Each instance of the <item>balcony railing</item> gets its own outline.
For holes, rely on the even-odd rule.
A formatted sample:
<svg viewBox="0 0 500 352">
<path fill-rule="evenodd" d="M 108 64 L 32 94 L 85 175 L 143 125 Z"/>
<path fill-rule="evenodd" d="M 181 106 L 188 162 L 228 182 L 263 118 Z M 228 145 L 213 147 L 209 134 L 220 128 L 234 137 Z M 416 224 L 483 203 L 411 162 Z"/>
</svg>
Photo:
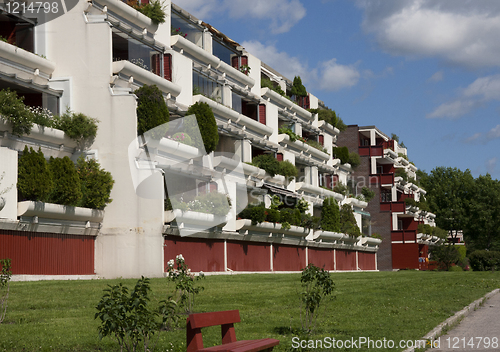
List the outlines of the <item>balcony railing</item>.
<svg viewBox="0 0 500 352">
<path fill-rule="evenodd" d="M 380 203 L 380 211 L 387 211 L 396 212 L 405 213 L 406 209 L 405 202 L 388 202 L 384 203 Z"/>
<path fill-rule="evenodd" d="M 380 145 L 376 145 L 378 146 L 359 146 L 359 155 L 362 156 L 371 156 L 369 157 L 376 156 L 383 156 L 383 147 Z"/>
<path fill-rule="evenodd" d="M 370 177 L 370 184 L 392 185 L 394 184 L 394 175 L 393 173 L 389 173 L 387 174 L 372 174 L 368 177 Z"/>
</svg>

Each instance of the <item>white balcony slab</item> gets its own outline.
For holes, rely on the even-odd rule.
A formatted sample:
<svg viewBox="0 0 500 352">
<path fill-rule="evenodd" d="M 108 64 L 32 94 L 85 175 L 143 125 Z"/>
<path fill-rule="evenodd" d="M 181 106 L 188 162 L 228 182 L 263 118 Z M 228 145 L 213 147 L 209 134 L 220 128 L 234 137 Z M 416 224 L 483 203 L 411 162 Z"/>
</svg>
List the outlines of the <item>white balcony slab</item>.
<svg viewBox="0 0 500 352">
<path fill-rule="evenodd" d="M 2 41 L 0 41 L 0 58 L 6 59 L 12 62 L 17 63 L 21 65 L 31 69 L 34 71 L 38 69 L 40 72 L 45 73 L 48 77 L 52 74 L 55 69 L 56 65 L 51 61 L 47 59 L 37 55 L 18 47 Z"/>
</svg>

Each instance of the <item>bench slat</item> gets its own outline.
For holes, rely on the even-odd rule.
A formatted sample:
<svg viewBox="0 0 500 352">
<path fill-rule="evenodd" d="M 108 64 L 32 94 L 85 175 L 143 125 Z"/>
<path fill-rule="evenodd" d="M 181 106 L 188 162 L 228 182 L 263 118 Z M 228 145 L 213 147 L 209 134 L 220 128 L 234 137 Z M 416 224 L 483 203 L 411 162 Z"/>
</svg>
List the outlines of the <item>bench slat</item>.
<svg viewBox="0 0 500 352">
<path fill-rule="evenodd" d="M 233 310 L 229 311 L 225 311 L 204 313 L 189 314 L 189 320 L 191 324 L 191 328 L 200 328 L 218 325 L 223 325 L 227 324 L 240 322 L 240 316 L 238 310 Z"/>
<path fill-rule="evenodd" d="M 264 339 L 258 340 L 244 340 L 212 347 L 206 348 L 199 351 L 208 352 L 255 352 L 271 348 L 279 344 L 279 340 L 268 338 Z"/>
</svg>

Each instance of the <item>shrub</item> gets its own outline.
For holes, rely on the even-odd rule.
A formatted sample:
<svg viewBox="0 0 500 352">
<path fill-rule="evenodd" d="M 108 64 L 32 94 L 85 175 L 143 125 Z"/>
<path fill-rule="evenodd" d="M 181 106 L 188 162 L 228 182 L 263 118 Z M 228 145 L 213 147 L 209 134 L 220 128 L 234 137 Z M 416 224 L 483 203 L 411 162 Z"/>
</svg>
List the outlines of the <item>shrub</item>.
<svg viewBox="0 0 500 352">
<path fill-rule="evenodd" d="M 338 204 L 335 198 L 329 197 L 323 201 L 321 217 L 321 228 L 326 231 L 336 232 L 340 232 L 340 212 Z"/>
<path fill-rule="evenodd" d="M 252 160 L 252 164 L 256 166 L 265 170 L 272 177 L 279 173 L 280 169 L 280 163 L 279 161 L 275 159 L 274 155 L 270 154 L 260 154 L 262 155 L 255 156 Z"/>
<path fill-rule="evenodd" d="M 351 206 L 345 203 L 340 210 L 340 232 L 347 234 L 352 237 L 357 237 L 362 235 L 356 221 Z"/>
<path fill-rule="evenodd" d="M 406 206 L 412 206 L 416 207 L 417 206 L 417 202 L 412 198 L 405 198 L 404 201 Z"/>
<path fill-rule="evenodd" d="M 307 96 L 307 92 L 306 89 L 302 83 L 300 76 L 295 76 L 293 82 L 291 90 L 291 94 L 296 96 L 297 97 L 303 97 Z"/>
<path fill-rule="evenodd" d="M 172 309 L 165 308 L 172 305 L 172 302 L 165 302 L 161 303 L 159 311 L 155 311 L 148 307 L 149 299 L 148 295 L 151 290 L 148 278 L 140 277 L 130 295 L 128 288 L 121 283 L 113 286 L 109 285 L 96 308 L 98 312 L 95 315 L 94 319 L 100 318 L 101 323 L 98 329 L 100 339 L 107 336 L 114 337 L 118 342 L 122 351 L 125 346 L 127 351 L 135 351 L 139 348 L 146 351 L 154 334 L 159 331 L 162 325 L 157 319 L 159 312 L 164 313 L 163 318 L 164 323 L 172 313 Z M 143 348 L 138 345 L 142 342 Z"/>
<path fill-rule="evenodd" d="M 279 210 L 277 209 L 266 209 L 267 216 L 266 217 L 266 221 L 275 223 L 279 223 L 281 220 L 281 215 Z"/>
<path fill-rule="evenodd" d="M 165 13 L 165 7 L 160 0 L 151 0 L 151 1 L 140 8 L 139 11 L 148 17 L 152 20 L 154 24 L 157 24 L 164 23 L 166 14 Z"/>
<path fill-rule="evenodd" d="M 278 174 L 282 175 L 288 178 L 295 178 L 299 172 L 294 164 L 287 160 L 286 160 L 284 161 L 279 162 Z"/>
<path fill-rule="evenodd" d="M 302 271 L 301 280 L 302 289 L 301 296 L 301 302 L 303 305 L 304 313 L 303 317 L 301 311 L 302 328 L 309 333 L 313 328 L 318 315 L 318 309 L 322 301 L 328 296 L 332 294 L 335 287 L 333 280 L 332 280 L 328 271 L 319 268 L 312 264 L 310 264 Z"/>
<path fill-rule="evenodd" d="M 200 134 L 196 133 L 196 125 L 188 124 L 185 131 L 191 136 L 194 146 L 199 147 L 203 144 L 205 148 L 206 153 L 210 153 L 215 150 L 219 142 L 219 137 L 217 124 L 213 113 L 210 107 L 207 103 L 202 103 L 198 102 L 188 108 L 186 116 L 194 114 L 196 119 Z M 202 140 L 198 140 L 198 135 L 201 135 Z"/>
<path fill-rule="evenodd" d="M 169 122 L 169 112 L 162 93 L 156 85 L 145 85 L 133 92 L 138 97 L 137 106 L 137 125 L 138 135 L 141 135 L 154 128 Z M 163 137 L 166 132 L 166 128 L 164 129 L 155 130 L 152 137 L 159 139 Z"/>
<path fill-rule="evenodd" d="M 341 194 L 345 196 L 347 196 L 349 193 L 348 187 L 346 185 L 339 181 L 334 187 L 333 190 L 335 192 Z"/>
<path fill-rule="evenodd" d="M 9 296 L 10 280 L 12 275 L 11 268 L 11 260 L 7 258 L 8 259 L 0 259 L 0 325 L 4 320 L 6 315 L 8 294 Z"/>
<path fill-rule="evenodd" d="M 299 226 L 301 225 L 301 215 L 300 211 L 296 208 L 284 208 L 280 210 L 280 215 L 281 219 L 280 220 L 282 224 L 286 224 L 290 225 Z"/>
<path fill-rule="evenodd" d="M 65 113 L 58 117 L 54 117 L 53 127 L 64 131 L 67 136 L 78 142 L 79 148 L 83 149 L 87 146 L 91 145 L 96 136 L 98 127 L 97 126 L 98 120 L 87 116 L 81 113 L 75 113 L 67 109 Z"/>
<path fill-rule="evenodd" d="M 268 78 L 261 78 L 261 87 L 264 88 L 266 87 L 270 89 L 283 96 L 286 96 L 286 92 L 283 91 L 279 85 L 274 83 Z"/>
<path fill-rule="evenodd" d="M 33 113 L 23 104 L 24 97 L 18 97 L 16 92 L 12 91 L 8 89 L 0 90 L 0 116 L 12 124 L 12 134 L 20 137 L 25 134 L 29 136 L 32 126 L 33 128 Z"/>
<path fill-rule="evenodd" d="M 471 266 L 474 271 L 500 270 L 500 251 L 477 250 L 469 255 L 469 261 Z"/>
<path fill-rule="evenodd" d="M 359 154 L 355 152 L 350 152 L 352 153 L 349 153 L 348 163 L 354 168 L 357 168 L 360 164 L 361 162 Z"/>
<path fill-rule="evenodd" d="M 364 186 L 361 191 L 362 194 L 366 202 L 368 202 L 373 199 L 374 195 L 375 197 L 375 192 L 373 191 L 369 188 L 365 186 Z"/>
<path fill-rule="evenodd" d="M 114 181 L 110 172 L 108 172 L 101 168 L 99 163 L 94 159 L 87 160 L 82 156 L 77 160 L 76 170 L 80 181 L 82 197 L 78 205 L 82 207 L 97 209 L 104 209 L 106 205 L 110 203 L 112 200 L 110 196 Z"/>
<path fill-rule="evenodd" d="M 458 265 L 453 266 L 449 267 L 448 271 L 453 272 L 459 272 L 463 271 L 462 267 Z"/>
<path fill-rule="evenodd" d="M 66 156 L 63 158 L 50 158 L 49 166 L 54 184 L 54 187 L 49 197 L 50 202 L 58 204 L 76 206 L 82 197 L 82 194 L 79 176 L 72 161 Z"/>
<path fill-rule="evenodd" d="M 403 181 L 408 181 L 408 176 L 406 170 L 402 168 L 396 168 L 395 172 L 394 173 L 395 177 L 402 177 Z"/>
<path fill-rule="evenodd" d="M 443 244 L 430 247 L 429 251 L 432 259 L 438 263 L 439 269 L 447 271 L 453 264 L 458 264 L 460 255 L 456 246 L 448 244 Z"/>
<path fill-rule="evenodd" d="M 197 276 L 192 274 L 181 253 L 174 259 L 168 260 L 167 267 L 168 277 L 175 285 L 175 298 L 174 300 L 178 308 L 184 309 L 185 313 L 191 313 L 193 308 L 194 300 L 195 295 L 201 292 L 205 288 L 202 286 L 195 287 L 195 282 L 205 277 L 202 272 Z"/>
<path fill-rule="evenodd" d="M 252 224 L 254 225 L 258 223 L 260 223 L 266 220 L 266 210 L 263 204 L 259 204 L 261 205 L 253 206 L 255 205 L 250 205 L 241 212 L 239 213 L 239 217 L 252 220 Z"/>
<path fill-rule="evenodd" d="M 340 159 L 342 164 L 348 163 L 349 161 L 349 152 L 347 147 L 333 147 L 333 153 L 335 157 L 335 158 Z"/>
<path fill-rule="evenodd" d="M 53 183 L 51 173 L 40 147 L 38 152 L 35 152 L 30 146 L 30 150 L 26 145 L 18 163 L 18 182 L 17 184 L 19 201 L 27 200 L 36 201 L 46 201 L 53 188 Z"/>
</svg>

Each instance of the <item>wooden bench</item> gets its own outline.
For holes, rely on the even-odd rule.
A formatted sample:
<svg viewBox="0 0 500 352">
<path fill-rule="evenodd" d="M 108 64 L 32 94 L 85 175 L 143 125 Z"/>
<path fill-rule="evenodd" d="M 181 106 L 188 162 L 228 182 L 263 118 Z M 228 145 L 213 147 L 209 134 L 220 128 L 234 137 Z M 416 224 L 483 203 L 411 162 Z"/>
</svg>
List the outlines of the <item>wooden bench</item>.
<svg viewBox="0 0 500 352">
<path fill-rule="evenodd" d="M 190 314 L 187 320 L 186 335 L 187 333 L 187 352 L 205 351 L 216 352 L 253 352 L 265 350 L 271 351 L 273 347 L 279 344 L 279 340 L 269 338 L 257 340 L 247 340 L 237 341 L 235 336 L 234 323 L 240 322 L 239 310 L 232 310 L 230 311 L 225 311 L 204 313 Z M 212 347 L 204 349 L 201 328 L 212 326 L 221 325 L 222 341 L 222 345 Z"/>
</svg>

